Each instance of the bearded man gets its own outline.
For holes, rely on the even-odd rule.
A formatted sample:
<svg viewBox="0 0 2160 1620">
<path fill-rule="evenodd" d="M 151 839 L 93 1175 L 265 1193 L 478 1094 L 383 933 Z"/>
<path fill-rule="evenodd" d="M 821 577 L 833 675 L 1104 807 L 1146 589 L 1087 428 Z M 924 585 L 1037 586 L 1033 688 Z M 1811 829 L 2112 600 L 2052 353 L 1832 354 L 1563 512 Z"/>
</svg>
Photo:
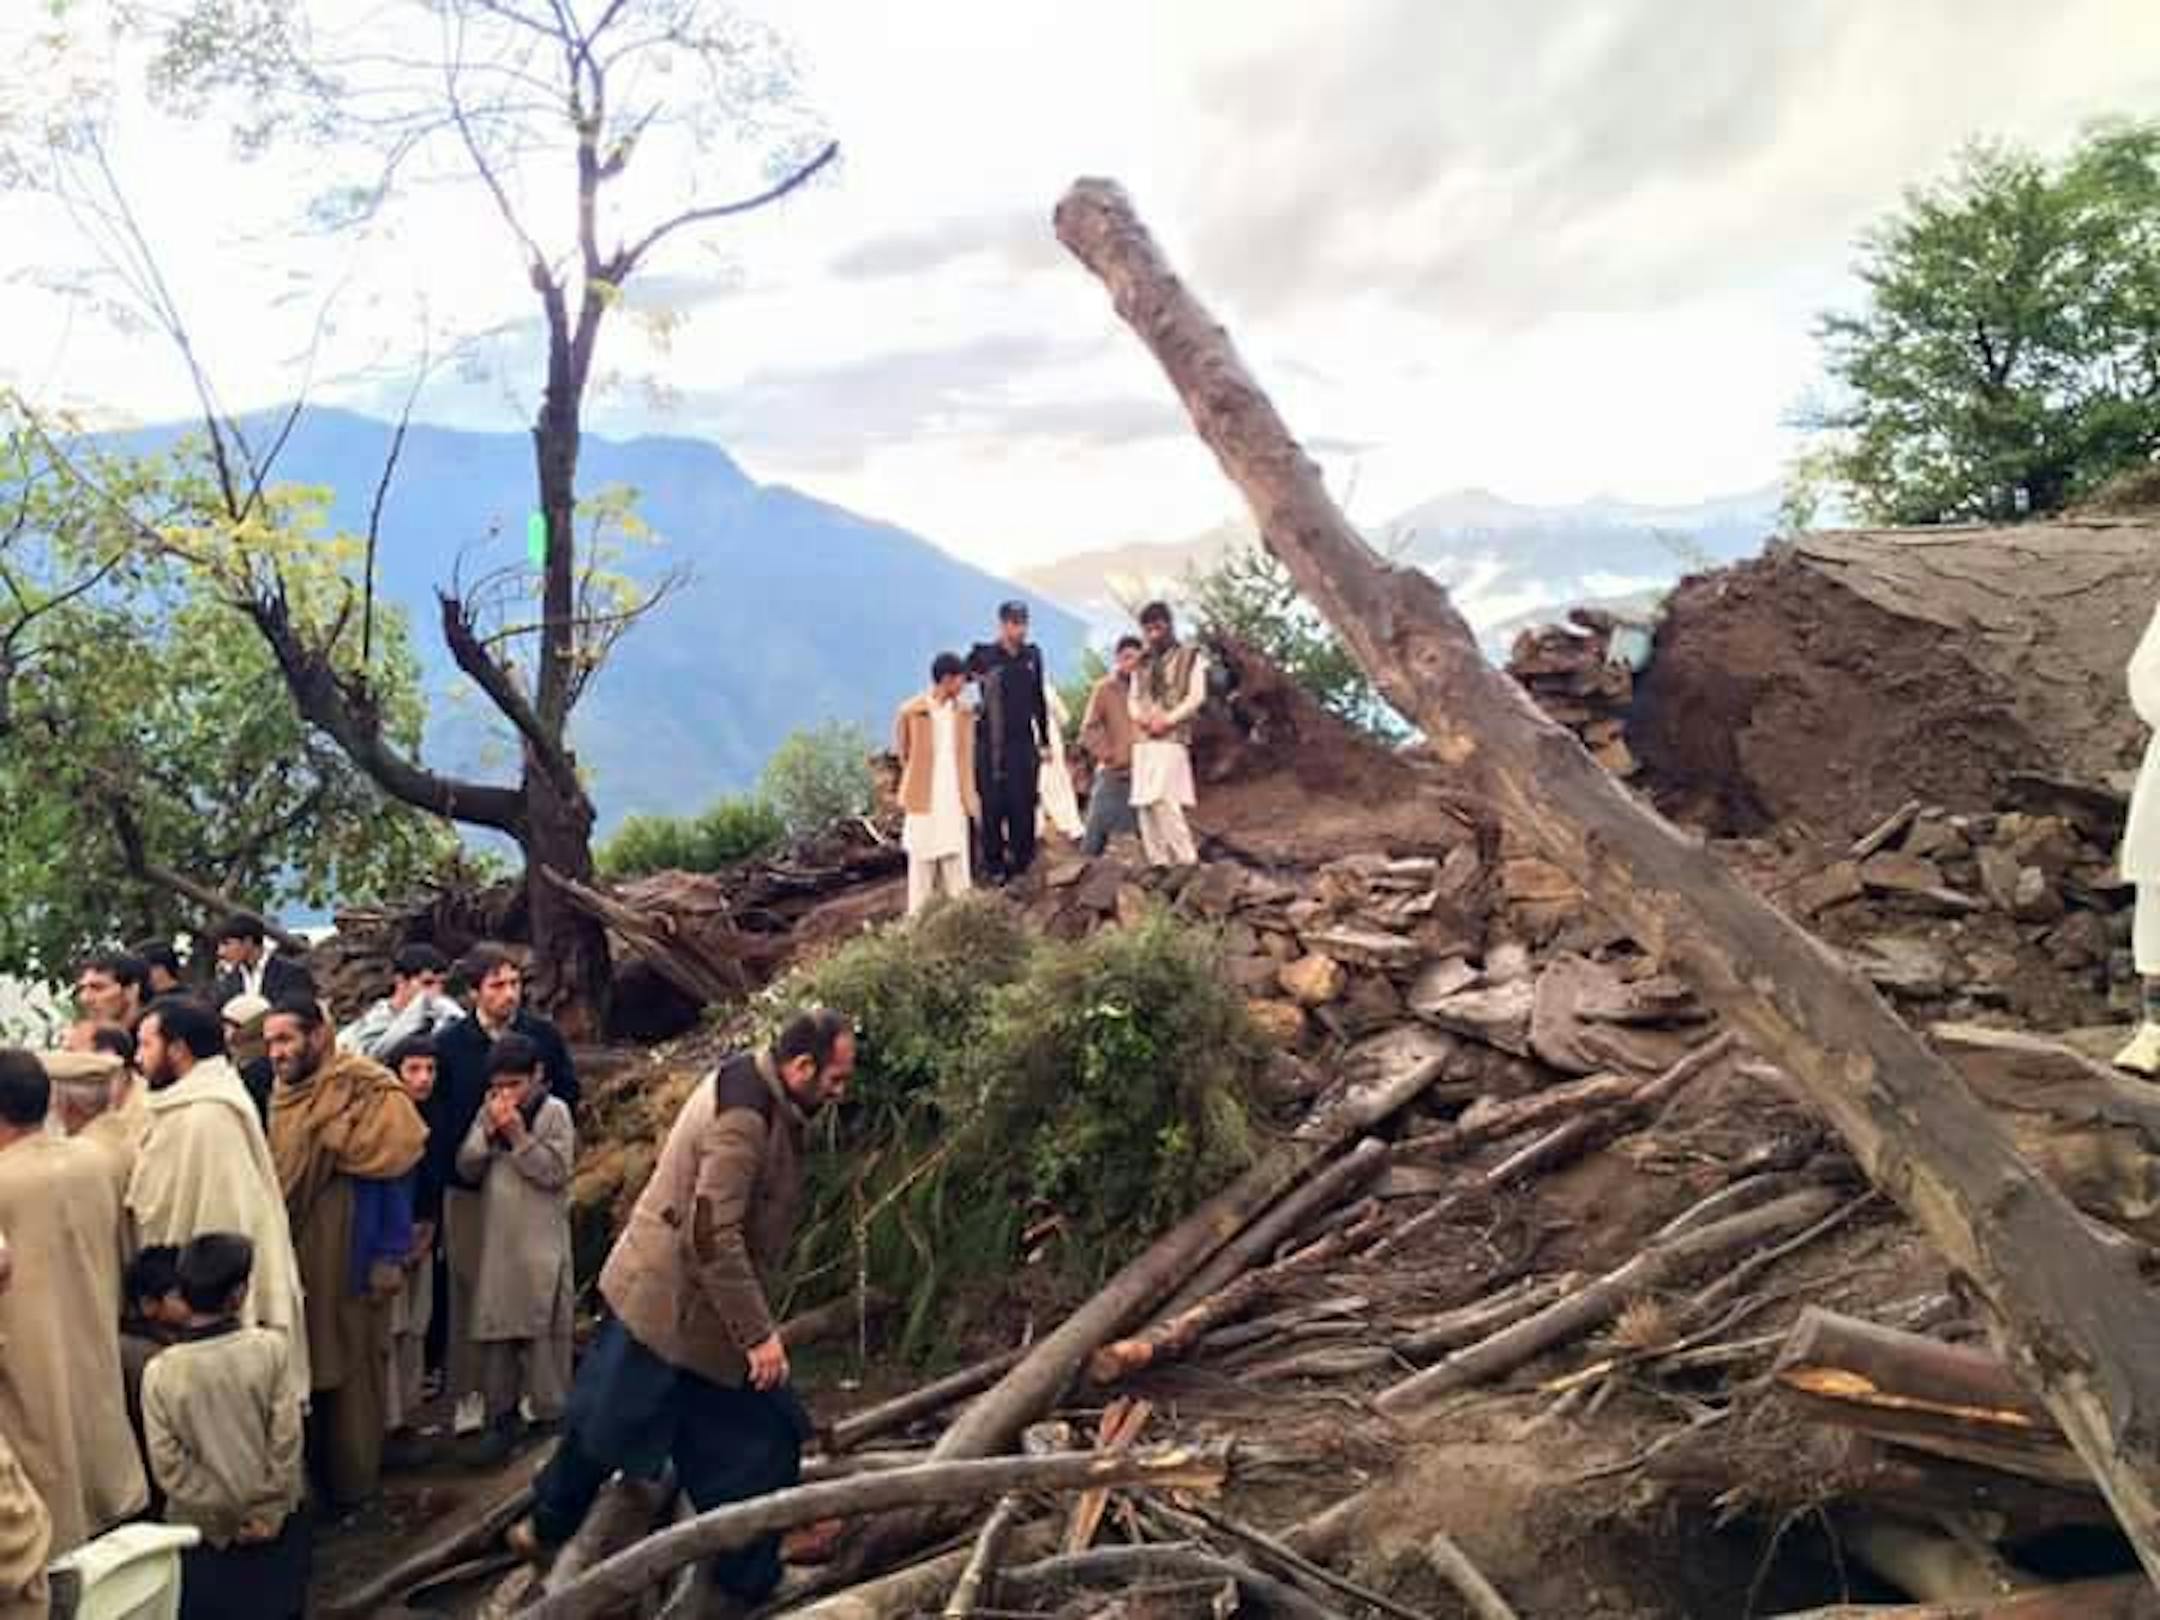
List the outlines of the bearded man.
<svg viewBox="0 0 2160 1620">
<path fill-rule="evenodd" d="M 419 1110 L 391 1072 L 370 1058 L 336 1050 L 333 1031 L 318 1001 L 300 996 L 276 1003 L 264 1021 L 265 1042 L 275 1075 L 269 1143 L 294 1237 L 302 1286 L 311 1381 L 310 1454 L 327 1498 L 341 1510 L 369 1499 L 379 1483 L 387 1413 L 386 1378 L 391 1299 L 404 1287 L 403 1265 L 413 1242 L 410 1174 L 426 1152 L 428 1132 Z"/>
<path fill-rule="evenodd" d="M 309 1372 L 298 1269 L 285 1204 L 256 1107 L 225 1053 L 224 1027 L 217 1011 L 193 997 L 166 997 L 152 1003 L 138 1030 L 138 1062 L 147 1085 L 146 1114 L 126 1197 L 137 1245 L 182 1247 L 204 1232 L 233 1232 L 254 1244 L 255 1260 L 241 1324 L 277 1328 L 291 1340 L 289 1397 L 299 1406 L 306 1405 Z"/>
</svg>

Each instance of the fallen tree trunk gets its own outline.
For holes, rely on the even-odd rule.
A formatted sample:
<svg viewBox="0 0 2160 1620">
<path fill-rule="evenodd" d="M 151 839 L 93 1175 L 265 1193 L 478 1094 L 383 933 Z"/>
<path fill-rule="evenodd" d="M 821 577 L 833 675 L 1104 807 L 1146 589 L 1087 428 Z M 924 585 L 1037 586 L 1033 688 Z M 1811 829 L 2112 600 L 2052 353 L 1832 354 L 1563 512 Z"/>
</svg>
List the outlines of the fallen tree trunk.
<svg viewBox="0 0 2160 1620">
<path fill-rule="evenodd" d="M 2079 1486 L 2091 1478 L 2046 1410 L 2031 1398 L 1999 1360 L 1982 1350 L 1883 1327 L 1809 1307 L 1792 1328 L 1774 1373 L 1781 1396 L 1812 1418 L 1874 1438 L 2052 1484 Z"/>
<path fill-rule="evenodd" d="M 1866 984 L 1611 777 L 1485 658 L 1443 588 L 1418 569 L 1385 564 L 1335 507 L 1320 476 L 1237 356 L 1225 332 L 1185 289 L 1114 184 L 1081 181 L 1057 207 L 1059 239 L 1108 286 L 1118 311 L 1154 352 L 1226 473 L 1246 496 L 1266 544 L 1452 776 L 1482 792 L 1516 831 L 1569 874 L 1592 900 L 1687 977 L 1704 1003 L 1793 1076 L 1879 1188 L 1897 1201 L 1949 1263 L 1984 1295 L 2019 1376 L 2046 1402 L 2115 1509 L 2149 1576 L 2160 1582 L 2160 1309 L 2125 1262 L 2094 1240 L 2071 1205 L 2017 1155 L 2005 1131 Z"/>
<path fill-rule="evenodd" d="M 1342 1616 L 1292 1586 L 1235 1561 L 1188 1546 L 1158 1544 L 1117 1547 L 1060 1556 L 1011 1569 L 1001 1577 L 1001 1589 L 1018 1598 L 1048 1593 L 1065 1585 L 1090 1582 L 1129 1583 L 1140 1579 L 1187 1578 L 1235 1582 L 1240 1592 L 1282 1620 L 1343 1620 Z"/>
<path fill-rule="evenodd" d="M 525 1611 L 532 1620 L 585 1620 L 631 1602 L 684 1565 L 747 1545 L 766 1535 L 830 1518 L 850 1517 L 910 1506 L 978 1501 L 1017 1491 L 1079 1491 L 1123 1485 L 1208 1489 L 1222 1485 L 1228 1470 L 1220 1456 L 1179 1449 L 1159 1449 L 1129 1454 L 1093 1452 L 946 1462 L 779 1491 L 723 1506 L 663 1530 L 594 1567 Z"/>
<path fill-rule="evenodd" d="M 989 1388 L 1020 1362 L 1026 1353 L 1025 1347 L 1008 1351 L 956 1371 L 906 1393 L 853 1414 L 830 1425 L 826 1442 L 834 1452 L 845 1452 L 873 1438 L 882 1436 Z"/>
<path fill-rule="evenodd" d="M 1373 1403 L 1381 1412 L 1400 1416 L 1455 1390 L 1503 1376 L 1530 1359 L 1611 1319 L 1632 1299 L 1690 1271 L 1808 1227 L 1837 1204 L 1834 1193 L 1817 1189 L 1794 1194 L 1769 1205 L 1651 1244 L 1629 1262 L 1569 1296 L 1383 1391 Z"/>
</svg>

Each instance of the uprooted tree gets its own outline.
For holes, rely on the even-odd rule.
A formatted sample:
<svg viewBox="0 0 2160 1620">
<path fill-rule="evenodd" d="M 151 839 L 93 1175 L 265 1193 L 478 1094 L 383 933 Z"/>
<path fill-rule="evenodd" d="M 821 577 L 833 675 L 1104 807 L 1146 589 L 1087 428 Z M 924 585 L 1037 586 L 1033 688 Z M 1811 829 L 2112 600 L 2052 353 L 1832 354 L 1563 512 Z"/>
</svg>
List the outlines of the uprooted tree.
<svg viewBox="0 0 2160 1620">
<path fill-rule="evenodd" d="M 658 597 L 607 575 L 594 552 L 610 514 L 579 498 L 578 455 L 603 332 L 630 288 L 670 251 L 706 228 L 775 203 L 831 165 L 838 148 L 805 135 L 786 55 L 770 33 L 715 0 L 394 0 L 353 23 L 307 0 L 179 0 L 142 8 L 158 44 L 151 87 L 187 114 L 229 113 L 246 143 L 306 142 L 324 175 L 313 217 L 342 231 L 390 231 L 400 203 L 433 183 L 461 185 L 495 219 L 537 306 L 544 359 L 532 433 L 537 494 L 529 567 L 453 581 L 440 591 L 440 630 L 457 667 L 515 735 L 521 764 L 514 784 L 464 780 L 427 767 L 394 734 L 372 660 L 374 562 L 384 498 L 378 489 L 355 600 L 314 616 L 295 611 L 293 580 L 258 536 L 277 459 L 299 408 L 266 425 L 229 414 L 111 159 L 95 100 L 55 121 L 44 149 L 15 167 L 62 199 L 137 313 L 170 337 L 194 382 L 216 494 L 215 524 L 185 556 L 222 563 L 214 575 L 273 652 L 296 710 L 392 798 L 443 817 L 507 834 L 523 852 L 538 994 L 580 1029 L 603 1017 L 610 971 L 606 933 L 553 879 L 591 880 L 594 808 L 570 738 L 571 714 L 616 640 Z M 763 176 L 722 192 L 729 143 L 764 146 Z M 357 630 L 364 656 L 354 661 L 336 641 Z M 402 427 L 387 449 L 383 489 L 393 475 Z M 428 537 L 443 548 L 481 537 Z"/>
<path fill-rule="evenodd" d="M 2095 1235 L 1964 1086 L 1855 974 L 1747 889 L 1712 854 L 1642 805 L 1485 658 L 1443 588 L 1418 570 L 1385 564 L 1340 514 L 1317 472 L 1217 324 L 1180 281 L 1116 185 L 1084 180 L 1057 207 L 1058 236 L 1108 287 L 1118 312 L 1154 353 L 1217 459 L 1248 501 L 1266 543 L 1355 652 L 1392 704 L 1422 727 L 1432 751 L 1466 787 L 1482 793 L 1516 831 L 1573 875 L 1590 899 L 1688 976 L 1705 1002 L 1794 1078 L 1879 1188 L 1895 1200 L 1991 1307 L 1995 1331 L 2019 1376 L 2056 1418 L 2154 1579 L 2160 1582 L 2160 1307 L 2125 1256 Z"/>
</svg>

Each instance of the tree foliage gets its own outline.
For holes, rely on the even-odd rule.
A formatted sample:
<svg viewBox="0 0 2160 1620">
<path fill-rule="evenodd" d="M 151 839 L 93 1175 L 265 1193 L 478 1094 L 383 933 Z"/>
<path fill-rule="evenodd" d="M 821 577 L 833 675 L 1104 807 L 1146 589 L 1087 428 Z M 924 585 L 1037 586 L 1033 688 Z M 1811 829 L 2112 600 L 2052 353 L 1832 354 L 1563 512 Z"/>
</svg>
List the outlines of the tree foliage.
<svg viewBox="0 0 2160 1620">
<path fill-rule="evenodd" d="M 904 1354 L 959 1345 L 972 1309 L 1009 1296 L 1030 1226 L 1053 1232 L 1030 1279 L 1053 1309 L 1068 1304 L 1250 1162 L 1254 1149 L 1252 1087 L 1266 1056 L 1209 934 L 1162 914 L 1078 941 L 1057 941 L 1030 930 L 1008 906 L 980 895 L 933 907 L 913 921 L 859 937 L 773 987 L 763 1005 L 770 1019 L 811 1002 L 846 1010 L 862 1034 L 849 1106 L 819 1123 L 832 1150 L 814 1156 L 797 1264 L 797 1304 L 840 1295 L 860 1278 L 905 1300 Z"/>
<path fill-rule="evenodd" d="M 815 727 L 796 730 L 783 740 L 767 764 L 760 780 L 759 795 L 777 813 L 789 836 L 799 838 L 810 836 L 839 822 L 867 814 L 873 805 L 874 782 L 870 761 L 877 747 L 858 724 L 830 721 Z"/>
<path fill-rule="evenodd" d="M 1967 149 L 1946 181 L 1909 193 L 1901 210 L 1864 238 L 1859 273 L 1868 297 L 1861 311 L 1826 313 L 1818 327 L 1832 396 L 1806 418 L 1828 448 L 1819 465 L 1865 519 L 1881 522 L 2005 521 L 2059 510 L 2160 451 L 2160 123 L 2102 126 L 2057 164 L 2017 147 L 1981 143 Z"/>
<path fill-rule="evenodd" d="M 49 441 L 19 425 L 0 452 L 0 485 L 9 513 L 0 533 L 0 791 L 0 972 L 59 972 L 82 950 L 124 937 L 204 928 L 222 909 L 310 907 L 404 888 L 435 867 L 454 847 L 446 824 L 386 801 L 332 744 L 300 723 L 268 647 L 222 602 L 208 576 L 142 547 L 133 513 L 153 512 L 183 530 L 202 495 L 182 453 L 152 459 L 100 457 L 83 445 L 59 462 Z M 421 717 L 416 670 L 397 618 L 386 617 L 376 679 L 389 731 L 416 746 Z M 306 577 L 327 588 L 320 551 Z M 78 476 L 91 457 L 95 478 Z"/>
<path fill-rule="evenodd" d="M 1194 602 L 1204 628 L 1228 634 L 1259 652 L 1332 714 L 1369 733 L 1383 737 L 1401 736 L 1405 728 L 1346 647 L 1303 596 L 1285 566 L 1264 548 L 1248 545 L 1234 551 L 1193 582 Z"/>
<path fill-rule="evenodd" d="M 754 794 L 724 797 L 696 816 L 682 817 L 642 814 L 628 817 L 598 851 L 599 869 L 605 877 L 621 879 L 664 870 L 712 872 L 771 853 L 785 842 L 788 828 L 781 814 L 765 799 Z"/>
</svg>

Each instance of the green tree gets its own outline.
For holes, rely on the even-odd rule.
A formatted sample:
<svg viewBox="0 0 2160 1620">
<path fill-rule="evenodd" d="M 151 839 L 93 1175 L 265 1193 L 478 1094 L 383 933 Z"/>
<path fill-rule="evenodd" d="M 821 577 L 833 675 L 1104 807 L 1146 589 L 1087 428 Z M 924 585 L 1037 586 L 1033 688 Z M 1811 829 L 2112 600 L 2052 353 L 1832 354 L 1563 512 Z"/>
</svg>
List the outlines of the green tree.
<svg viewBox="0 0 2160 1620">
<path fill-rule="evenodd" d="M 298 711 L 386 793 L 413 807 L 505 833 L 524 853 L 538 996 L 579 1030 L 602 1022 L 610 973 L 606 931 L 544 874 L 591 879 L 596 811 L 568 736 L 572 712 L 615 640 L 652 600 L 594 587 L 591 494 L 578 486 L 583 423 L 607 332 L 632 291 L 726 223 L 782 199 L 832 165 L 838 146 L 812 133 L 783 43 L 723 0 L 382 0 L 359 19 L 331 0 L 115 0 L 106 10 L 119 66 L 108 83 L 91 83 L 64 46 L 86 47 L 95 27 L 62 29 L 61 62 L 24 59 L 9 80 L 15 102 L 52 111 L 14 122 L 45 137 L 0 151 L 0 176 L 54 192 L 97 249 L 126 312 L 166 335 L 196 389 L 227 540 L 253 534 L 285 432 L 254 430 L 222 409 L 212 375 L 115 168 L 103 133 L 116 104 L 141 92 L 119 78 L 147 55 L 150 93 L 183 115 L 227 118 L 245 150 L 306 140 L 322 181 L 305 226 L 396 238 L 415 199 L 443 184 L 459 184 L 497 229 L 492 244 L 503 283 L 527 300 L 541 343 L 532 396 L 535 493 L 531 566 L 443 586 L 439 629 L 458 668 L 519 740 L 515 781 L 455 780 L 396 745 L 372 667 L 339 660 L 287 608 L 292 589 L 276 561 L 245 572 L 248 593 L 233 598 L 271 650 Z"/>
<path fill-rule="evenodd" d="M 334 899 L 399 891 L 436 868 L 456 847 L 447 824 L 386 800 L 335 746 L 300 722 L 272 653 L 197 570 L 144 556 L 109 502 L 114 493 L 169 514 L 183 514 L 193 497 L 173 458 L 101 461 L 94 484 L 61 474 L 35 435 L 18 430 L 0 447 L 0 484 L 9 506 L 0 541 L 0 883 L 0 972 L 59 974 L 82 950 L 123 937 L 201 929 L 226 910 L 325 906 Z M 384 621 L 376 675 L 386 732 L 405 746 L 418 745 L 421 717 L 416 670 L 399 620 Z"/>
<path fill-rule="evenodd" d="M 838 822 L 867 814 L 872 806 L 874 787 L 870 761 L 877 747 L 859 725 L 830 721 L 812 728 L 798 729 L 781 742 L 764 769 L 758 795 L 776 811 L 791 837 L 810 836 Z"/>
<path fill-rule="evenodd" d="M 1222 561 L 1193 580 L 1194 602 L 1204 629 L 1228 634 L 1261 654 L 1330 712 L 1366 732 L 1383 737 L 1400 737 L 1406 729 L 1341 641 L 1303 597 L 1286 568 L 1270 552 L 1248 544 L 1227 554 Z"/>
<path fill-rule="evenodd" d="M 1868 295 L 1862 310 L 1826 313 L 1818 326 L 1831 393 L 1802 420 L 1823 435 L 1823 468 L 1866 520 L 1902 524 L 1971 520 L 2005 521 L 2059 510 L 2160 451 L 2160 123 L 2102 126 L 2059 164 L 2010 145 L 1977 144 L 1964 151 L 1948 180 L 1910 193 L 1899 211 L 1863 238 L 1859 275 Z"/>
<path fill-rule="evenodd" d="M 694 817 L 639 815 L 628 817 L 598 852 L 599 871 L 611 878 L 625 878 L 663 870 L 711 872 L 768 854 L 785 842 L 788 829 L 779 812 L 761 796 L 725 796 Z"/>
</svg>

